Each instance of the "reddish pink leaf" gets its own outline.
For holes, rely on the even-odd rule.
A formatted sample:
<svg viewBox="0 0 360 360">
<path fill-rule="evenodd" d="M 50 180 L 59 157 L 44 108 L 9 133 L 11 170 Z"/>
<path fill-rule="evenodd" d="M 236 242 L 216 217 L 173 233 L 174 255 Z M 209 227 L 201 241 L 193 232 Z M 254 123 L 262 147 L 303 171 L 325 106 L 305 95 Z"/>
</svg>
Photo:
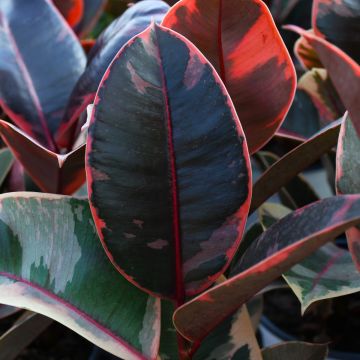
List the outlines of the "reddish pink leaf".
<svg viewBox="0 0 360 360">
<path fill-rule="evenodd" d="M 210 61 L 219 73 L 229 92 L 234 103 L 245 132 L 251 153 L 253 153 L 269 141 L 281 124 L 290 106 L 294 96 L 296 83 L 296 77 L 293 65 L 290 57 L 273 21 L 271 14 L 264 3 L 259 0 L 206 0 L 182 0 L 173 6 L 163 20 L 163 25 L 173 29 L 182 34 L 194 43 Z"/>
<path fill-rule="evenodd" d="M 318 54 L 321 61 L 327 70 L 330 77 L 344 105 L 349 112 L 349 113 L 359 137 L 360 137 L 360 103 L 359 99 L 360 89 L 360 65 L 357 63 L 339 48 L 322 38 L 318 36 L 309 33 L 299 27 L 290 25 L 291 26 L 286 26 L 287 29 L 295 31 L 306 38 L 308 42 L 312 45 Z"/>
<path fill-rule="evenodd" d="M 83 0 L 53 0 L 54 3 L 71 27 L 73 27 L 79 23 L 81 19 L 82 18 L 84 5 Z"/>
<path fill-rule="evenodd" d="M 44 192 L 57 193 L 68 195 L 73 193 L 84 183 L 85 179 L 84 159 L 85 155 L 85 145 L 82 146 L 65 155 L 60 155 L 48 150 L 13 125 L 0 119 L 0 134 L 3 139 L 23 166 L 25 170 L 33 180 Z"/>
</svg>

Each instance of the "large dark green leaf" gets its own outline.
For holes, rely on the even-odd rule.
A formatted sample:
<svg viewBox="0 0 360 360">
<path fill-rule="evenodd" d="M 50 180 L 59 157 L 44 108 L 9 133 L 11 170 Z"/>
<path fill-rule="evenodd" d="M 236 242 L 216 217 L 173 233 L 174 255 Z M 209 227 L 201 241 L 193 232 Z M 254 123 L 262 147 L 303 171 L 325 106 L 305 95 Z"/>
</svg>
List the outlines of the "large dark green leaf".
<svg viewBox="0 0 360 360">
<path fill-rule="evenodd" d="M 0 105 L 11 119 L 24 131 L 52 151 L 56 151 L 56 146 L 53 137 L 57 130 L 66 106 L 67 101 L 74 86 L 85 67 L 86 58 L 81 46 L 74 34 L 50 0 L 0 0 L 0 74 L 1 78 L 0 89 Z"/>
<path fill-rule="evenodd" d="M 190 42 L 173 31 L 154 24 L 127 44 L 118 55 L 109 68 L 100 86 L 96 99 L 90 127 L 87 146 L 87 176 L 93 215 L 104 246 L 116 268 L 132 282 L 146 290 L 166 297 L 175 298 L 181 303 L 185 294 L 194 295 L 210 286 L 223 272 L 231 260 L 241 239 L 249 207 L 251 177 L 248 152 L 245 137 L 230 98 L 218 75 L 205 58 Z"/>
<path fill-rule="evenodd" d="M 184 337 L 192 341 L 198 341 L 202 339 L 218 324 L 235 311 L 250 298 L 272 281 L 296 264 L 301 261 L 327 242 L 333 239 L 350 227 L 360 223 L 360 195 L 348 195 L 328 198 L 302 208 L 288 215 L 272 226 L 251 244 L 246 251 L 234 270 L 235 276 L 203 293 L 177 309 L 174 315 L 175 326 Z"/>
<path fill-rule="evenodd" d="M 0 303 L 26 308 L 45 315 L 65 325 L 109 352 L 126 359 L 156 359 L 160 335 L 160 302 L 137 289 L 116 272 L 103 251 L 96 232 L 87 201 L 61 196 L 32 193 L 15 193 L 0 196 Z"/>
<path fill-rule="evenodd" d="M 181 0 L 172 7 L 163 20 L 163 25 L 168 27 L 182 34 L 196 45 L 211 62 L 220 75 L 232 98 L 245 132 L 251 154 L 269 141 L 281 124 L 291 104 L 295 93 L 296 83 L 296 76 L 292 62 L 280 35 L 277 30 L 269 10 L 261 0 Z"/>
</svg>

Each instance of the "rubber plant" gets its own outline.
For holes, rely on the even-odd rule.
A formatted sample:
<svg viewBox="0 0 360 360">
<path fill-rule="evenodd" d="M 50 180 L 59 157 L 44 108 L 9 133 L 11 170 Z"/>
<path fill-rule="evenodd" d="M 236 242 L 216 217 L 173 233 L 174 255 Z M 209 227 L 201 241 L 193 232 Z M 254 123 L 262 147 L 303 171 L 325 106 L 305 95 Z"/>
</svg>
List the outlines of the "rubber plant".
<svg viewBox="0 0 360 360">
<path fill-rule="evenodd" d="M 47 125 L 45 114 L 23 113 L 10 106 L 12 86 L 1 90 L 3 108 L 12 120 L 43 144 L 30 140 L 26 152 L 34 145 L 46 151 L 45 145 L 67 149 L 79 135 L 86 137 L 85 165 L 88 199 L 56 194 L 21 192 L 0 195 L 0 303 L 29 309 L 60 322 L 105 350 L 122 359 L 288 359 L 290 353 L 321 359 L 326 359 L 327 346 L 294 342 L 260 350 L 253 327 L 258 321 L 259 312 L 250 300 L 275 280 L 340 235 L 360 224 L 360 194 L 344 185 L 353 174 L 348 169 L 355 129 L 349 136 L 347 120 L 339 120 L 307 140 L 282 136 L 293 148 L 283 156 L 275 158 L 257 151 L 271 140 L 279 140 L 278 131 L 294 98 L 296 79 L 293 64 L 266 5 L 260 0 L 181 0 L 168 11 L 160 25 L 145 18 L 123 37 L 126 25 L 138 18 L 137 9 L 159 7 L 160 18 L 168 7 L 159 1 L 142 1 L 132 7 L 100 36 L 90 53 L 87 67 L 78 72 L 66 101 L 55 106 L 64 116 L 50 110 L 48 116 L 58 116 L 45 133 L 37 124 Z M 309 186 L 298 174 L 336 145 L 342 127 L 338 153 L 338 183 L 342 193 L 322 200 L 307 188 L 308 200 L 292 201 L 293 209 L 272 218 L 272 225 L 245 229 L 250 213 L 260 209 L 260 218 L 264 218 L 264 201 L 285 187 L 287 200 L 292 199 L 294 188 Z M 48 18 L 64 27 L 61 40 L 70 39 L 83 59 L 83 54 L 71 31 L 48 0 L 35 0 L 35 4 L 52 14 Z M 13 125 L 2 122 L 2 135 L 18 159 L 26 141 L 10 142 L 26 136 Z M 16 7 L 1 5 L 2 19 L 8 19 L 17 38 L 24 39 L 24 25 L 15 14 Z M 253 186 L 251 154 L 261 157 L 267 168 Z M 87 136 L 79 131 L 85 120 L 80 115 L 91 102 Z M 13 56 L 7 23 L 3 21 L 2 41 Z M 14 4 L 26 6 L 27 1 L 15 0 Z M 37 112 L 39 102 L 30 102 Z M 24 73 L 14 68 L 13 76 Z M 28 47 L 24 45 L 24 56 L 28 54 Z M 343 101 L 350 114 L 349 102 Z"/>
<path fill-rule="evenodd" d="M 127 25 L 115 28 L 113 23 L 105 32 L 106 42 L 99 39 L 88 63 L 78 38 L 50 0 L 36 0 L 32 2 L 25 0 L 5 0 L 0 3 L 0 39 L 2 46 L 0 57 L 0 71 L 2 79 L 0 86 L 0 105 L 11 122 L 0 121 L 0 135 L 38 187 L 45 192 L 68 194 L 74 193 L 85 181 L 84 160 L 85 146 L 83 141 L 78 139 L 80 131 L 66 141 L 61 141 L 63 130 L 78 122 L 80 117 L 86 115 L 86 108 L 93 100 L 98 85 L 108 65 L 121 46 L 134 35 L 145 28 L 153 18 L 159 22 L 169 6 L 160 1 L 136 5 L 114 22 Z M 78 15 L 82 8 L 86 17 L 87 2 L 82 6 L 79 1 L 68 2 L 56 2 L 64 13 L 68 14 L 68 21 Z M 85 83 L 87 92 L 82 91 Z M 148 12 L 149 6 L 153 11 Z"/>
</svg>

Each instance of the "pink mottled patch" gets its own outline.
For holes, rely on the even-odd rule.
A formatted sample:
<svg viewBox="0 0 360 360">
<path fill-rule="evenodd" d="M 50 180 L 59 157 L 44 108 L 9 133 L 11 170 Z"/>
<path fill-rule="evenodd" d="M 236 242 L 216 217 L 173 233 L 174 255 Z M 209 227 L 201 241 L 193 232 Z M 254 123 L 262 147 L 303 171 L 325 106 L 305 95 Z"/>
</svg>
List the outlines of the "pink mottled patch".
<svg viewBox="0 0 360 360">
<path fill-rule="evenodd" d="M 131 80 L 137 91 L 141 93 L 141 94 L 145 94 L 146 92 L 146 88 L 153 87 L 154 87 L 152 84 L 146 81 L 139 76 L 136 72 L 134 68 L 130 62 L 127 63 L 127 68 L 129 71 L 131 76 Z"/>
<path fill-rule="evenodd" d="M 169 242 L 166 240 L 160 239 L 158 239 L 155 241 L 147 244 L 147 246 L 153 249 L 160 250 L 169 245 Z"/>
<path fill-rule="evenodd" d="M 190 58 L 188 62 L 187 67 L 184 74 L 184 83 L 188 90 L 189 89 L 193 88 L 200 80 L 204 70 L 204 65 L 205 61 L 201 61 L 203 60 L 198 57 L 198 55 L 193 52 L 190 51 Z"/>
<path fill-rule="evenodd" d="M 109 176 L 106 174 L 94 168 L 92 168 L 92 177 L 94 181 L 101 181 L 110 180 Z"/>
<path fill-rule="evenodd" d="M 134 219 L 133 222 L 133 223 L 141 229 L 143 229 L 143 227 L 144 221 L 138 219 Z"/>
<path fill-rule="evenodd" d="M 136 237 L 136 235 L 135 234 L 127 233 L 123 233 L 124 237 L 127 239 L 132 239 Z"/>
</svg>

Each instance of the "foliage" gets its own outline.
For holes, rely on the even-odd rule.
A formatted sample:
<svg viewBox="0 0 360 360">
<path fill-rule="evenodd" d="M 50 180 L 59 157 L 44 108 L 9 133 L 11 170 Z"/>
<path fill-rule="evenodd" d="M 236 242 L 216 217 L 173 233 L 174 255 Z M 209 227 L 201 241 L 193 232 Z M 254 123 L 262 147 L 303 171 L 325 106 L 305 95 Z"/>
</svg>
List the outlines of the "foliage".
<svg viewBox="0 0 360 360">
<path fill-rule="evenodd" d="M 360 287 L 360 192 L 359 175 L 360 123 L 359 6 L 337 0 L 313 0 L 311 20 L 309 0 L 181 0 L 177 3 L 152 0 L 118 4 L 101 0 L 1 0 L 0 5 L 0 104 L 1 110 L 0 135 L 4 143 L 0 152 L 0 290 L 0 319 L 20 310 L 9 306 L 28 309 L 19 319 L 0 339 L 1 353 L 12 359 L 50 324 L 50 318 L 63 324 L 110 353 L 125 359 L 288 359 L 294 351 L 301 358 L 326 358 L 327 346 L 292 342 L 260 350 L 255 334 L 262 308 L 261 293 L 276 287 L 276 280 L 282 275 L 305 309 L 313 302 L 359 291 Z M 322 200 L 301 173 L 320 159 L 327 161 L 323 169 L 333 185 L 333 196 Z M 332 240 L 346 232 L 349 251 L 338 248 Z M 275 197 L 282 205 L 268 202 Z"/>
</svg>

